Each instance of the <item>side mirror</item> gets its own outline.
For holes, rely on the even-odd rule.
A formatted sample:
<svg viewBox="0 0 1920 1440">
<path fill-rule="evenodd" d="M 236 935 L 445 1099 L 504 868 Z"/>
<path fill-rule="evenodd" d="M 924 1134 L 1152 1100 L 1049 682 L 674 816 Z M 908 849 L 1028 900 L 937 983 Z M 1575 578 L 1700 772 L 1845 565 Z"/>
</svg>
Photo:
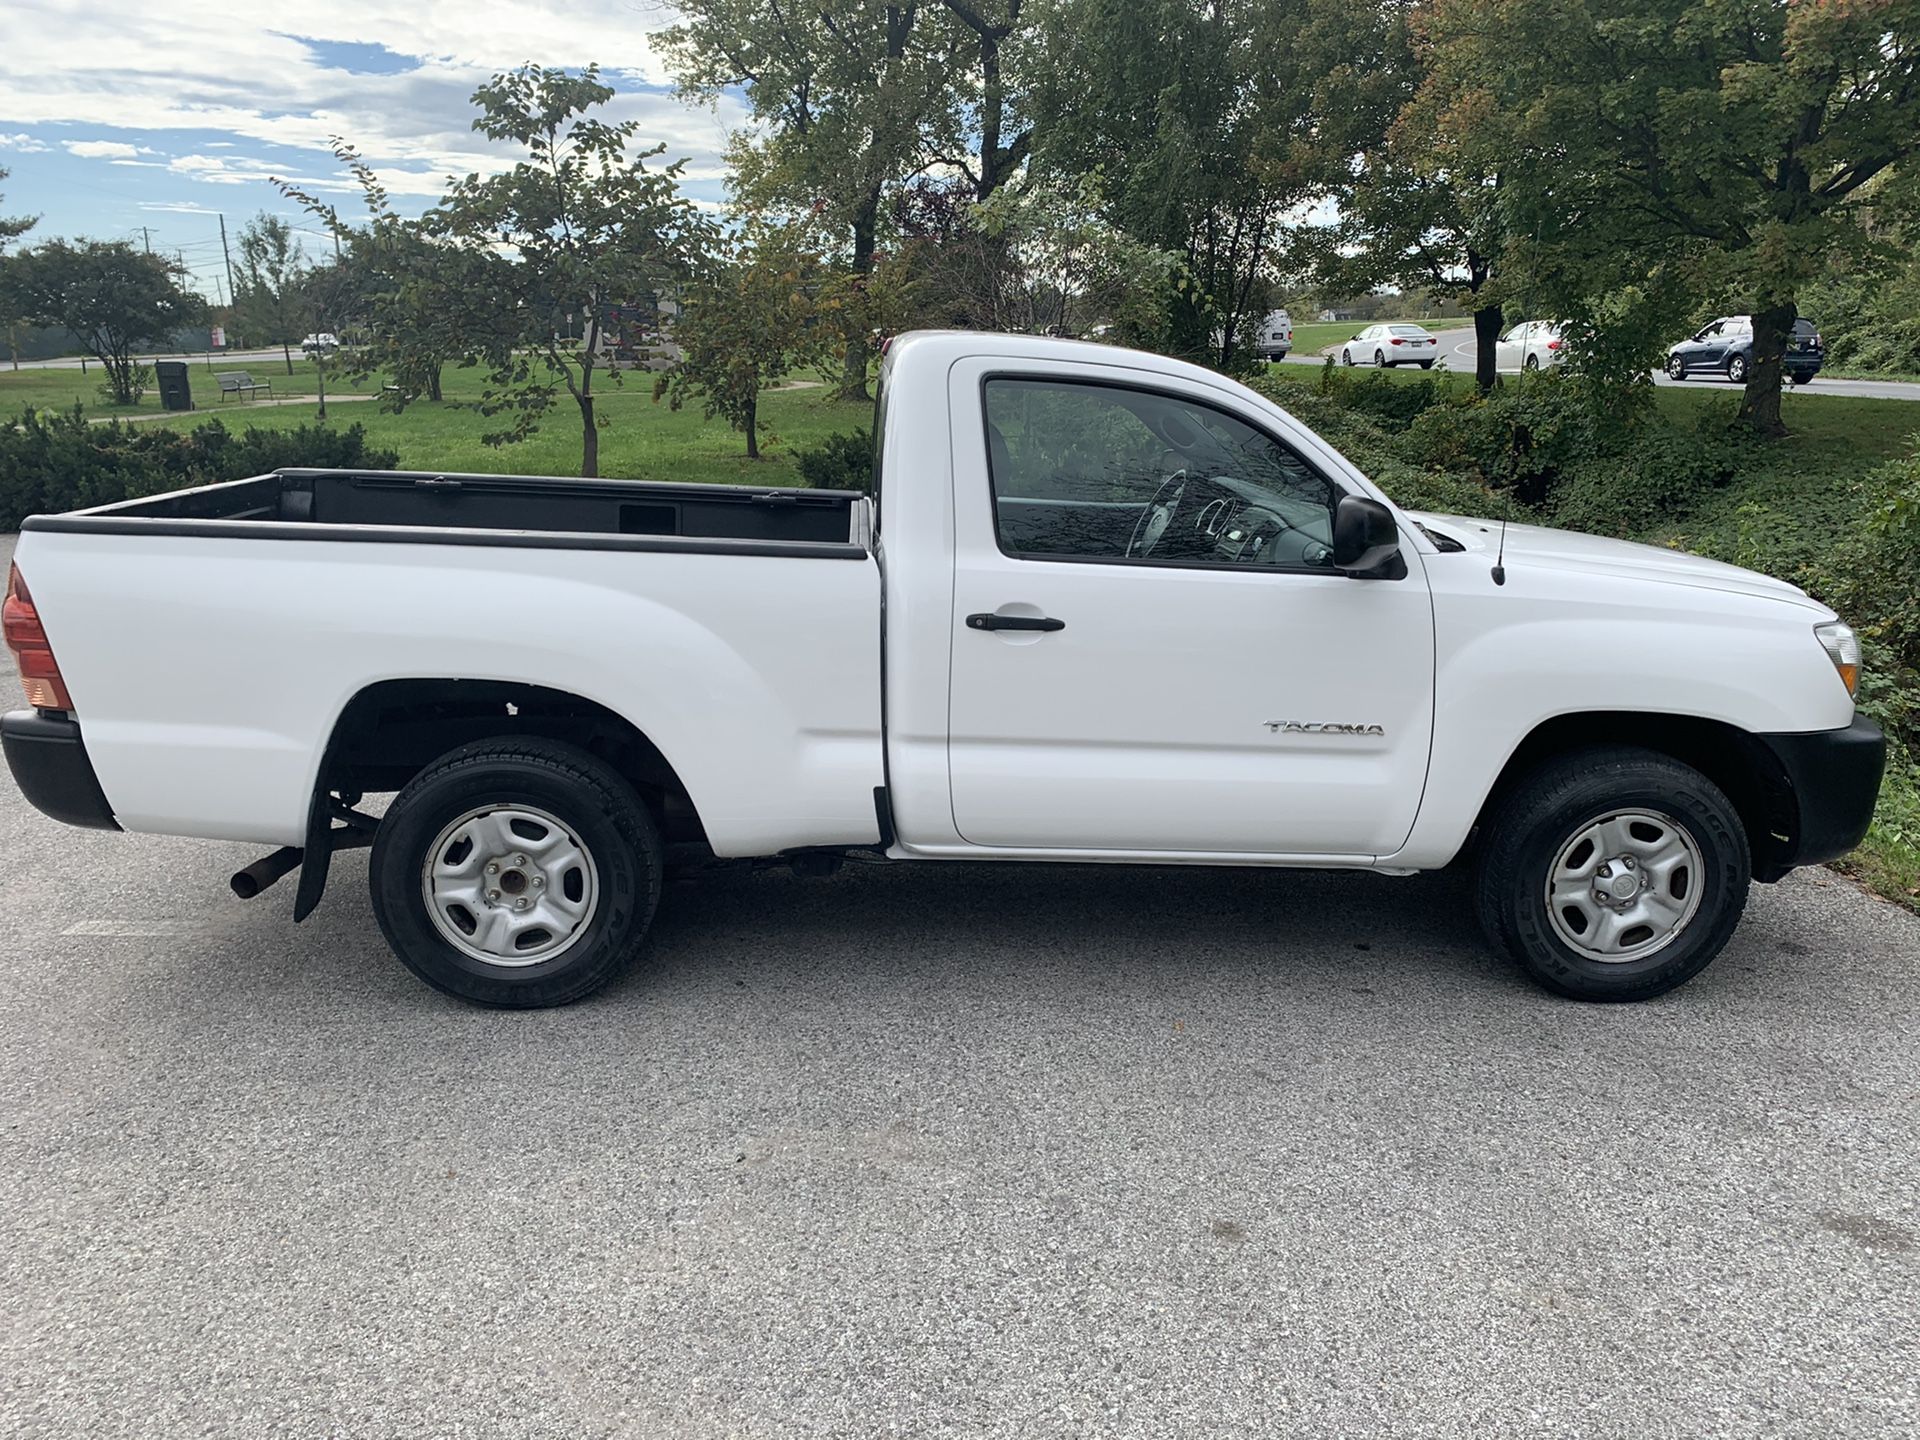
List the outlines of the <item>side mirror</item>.
<svg viewBox="0 0 1920 1440">
<path fill-rule="evenodd" d="M 1369 497 L 1349 494 L 1338 500 L 1333 519 L 1333 566 L 1357 578 L 1395 579 L 1404 577 L 1407 572 L 1404 560 L 1400 553 L 1398 529 L 1392 511 L 1385 505 Z"/>
</svg>

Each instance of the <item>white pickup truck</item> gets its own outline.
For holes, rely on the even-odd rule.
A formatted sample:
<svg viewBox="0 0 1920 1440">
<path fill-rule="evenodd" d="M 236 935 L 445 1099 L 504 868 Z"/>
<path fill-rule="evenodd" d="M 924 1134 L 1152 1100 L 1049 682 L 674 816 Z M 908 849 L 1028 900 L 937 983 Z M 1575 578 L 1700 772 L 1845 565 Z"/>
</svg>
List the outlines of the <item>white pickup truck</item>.
<svg viewBox="0 0 1920 1440">
<path fill-rule="evenodd" d="M 668 866 L 718 858 L 771 859 L 823 871 L 845 858 L 1346 867 L 1407 875 L 1470 856 L 1489 937 L 1553 991 L 1590 1000 L 1645 999 L 1700 972 L 1735 930 L 1750 883 L 1847 852 L 1866 831 L 1882 771 L 1884 740 L 1854 709 L 1859 647 L 1834 614 L 1787 583 L 1700 558 L 1558 531 L 1399 511 L 1365 476 L 1273 402 L 1204 368 L 1100 345 L 984 334 L 924 333 L 896 341 L 883 365 L 872 494 L 473 475 L 297 470 L 25 522 L 3 615 L 31 706 L 0 723 L 11 771 L 34 805 L 69 823 L 283 846 L 233 879 L 244 896 L 299 866 L 296 920 L 319 902 L 333 851 L 369 843 L 372 904 L 392 948 L 424 981 L 477 1002 L 514 1007 L 566 1003 L 600 986 L 643 940 Z"/>
</svg>

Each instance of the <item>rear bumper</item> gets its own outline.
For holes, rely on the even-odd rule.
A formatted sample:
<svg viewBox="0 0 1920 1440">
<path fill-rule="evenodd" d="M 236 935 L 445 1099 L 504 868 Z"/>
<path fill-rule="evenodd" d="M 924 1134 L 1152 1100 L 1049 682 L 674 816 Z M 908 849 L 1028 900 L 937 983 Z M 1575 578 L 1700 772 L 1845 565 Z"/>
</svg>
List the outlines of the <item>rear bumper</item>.
<svg viewBox="0 0 1920 1440">
<path fill-rule="evenodd" d="M 26 799 L 44 814 L 63 823 L 88 828 L 119 830 L 93 769 L 76 720 L 25 709 L 0 716 L 0 746 L 16 782 Z"/>
<path fill-rule="evenodd" d="M 1885 765 L 1886 741 L 1877 724 L 1858 716 L 1848 728 L 1830 731 L 1757 736 L 1779 762 L 1792 798 L 1795 818 L 1791 841 L 1756 867 L 1756 879 L 1775 880 L 1792 868 L 1838 858 L 1855 848 L 1868 831 Z"/>
</svg>

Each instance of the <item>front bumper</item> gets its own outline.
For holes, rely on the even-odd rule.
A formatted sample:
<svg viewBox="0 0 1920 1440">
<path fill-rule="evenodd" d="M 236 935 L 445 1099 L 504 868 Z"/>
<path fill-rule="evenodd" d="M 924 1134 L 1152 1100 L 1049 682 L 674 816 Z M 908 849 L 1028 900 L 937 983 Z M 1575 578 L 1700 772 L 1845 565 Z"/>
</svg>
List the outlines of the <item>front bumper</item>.
<svg viewBox="0 0 1920 1440">
<path fill-rule="evenodd" d="M 65 716 L 24 709 L 0 716 L 0 746 L 15 780 L 27 800 L 47 816 L 64 823 L 87 828 L 119 829 L 95 774 L 77 722 Z"/>
<path fill-rule="evenodd" d="M 1756 865 L 1756 878 L 1775 881 L 1792 868 L 1835 859 L 1854 849 L 1865 835 L 1872 817 L 1885 764 L 1886 742 L 1883 733 L 1871 720 L 1858 716 L 1847 729 L 1757 736 L 1779 763 L 1792 801 L 1793 827 L 1788 841 Z"/>
</svg>

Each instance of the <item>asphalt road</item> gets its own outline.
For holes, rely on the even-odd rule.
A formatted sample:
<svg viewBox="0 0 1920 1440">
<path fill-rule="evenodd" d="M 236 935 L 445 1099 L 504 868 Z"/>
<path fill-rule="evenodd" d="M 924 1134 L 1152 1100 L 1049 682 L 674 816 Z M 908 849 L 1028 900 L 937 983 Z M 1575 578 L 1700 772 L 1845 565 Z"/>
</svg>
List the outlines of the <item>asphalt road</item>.
<svg viewBox="0 0 1920 1440">
<path fill-rule="evenodd" d="M 1920 399 L 1920 383 L 1894 381 L 1841 379 L 1822 375 L 1805 387 L 1787 386 L 1785 394 L 1827 394 L 1915 401 Z M 1476 363 L 1477 345 L 1472 329 L 1454 329 L 1434 332 L 1440 343 L 1438 368 L 1472 372 Z M 1722 378 L 1692 378 L 1682 381 L 1673 380 L 1662 372 L 1654 372 L 1650 378 L 1659 386 L 1713 387 L 1736 395 L 1739 389 Z M 1295 352 L 1288 354 L 1287 363 L 1323 365 L 1326 352 Z M 1371 362 L 1356 355 L 1356 364 L 1371 368 Z M 1338 347 L 1327 347 L 1336 354 Z"/>
<path fill-rule="evenodd" d="M 1760 890 L 1732 948 L 1690 988 L 1644 1007 L 1584 1008 L 1536 992 L 1483 950 L 1459 878 L 966 866 L 863 868 L 811 883 L 768 872 L 670 891 L 642 963 L 608 993 L 570 1010 L 516 1015 L 471 1009 L 422 988 L 383 952 L 364 893 L 364 854 L 345 856 L 319 915 L 293 928 L 287 885 L 244 905 L 224 885 L 252 848 L 66 830 L 42 819 L 0 780 L 0 865 L 12 909 L 0 946 L 0 1432 L 10 1436 L 1380 1436 L 1912 1436 L 1920 1414 L 1920 923 L 1822 872 Z"/>
</svg>

